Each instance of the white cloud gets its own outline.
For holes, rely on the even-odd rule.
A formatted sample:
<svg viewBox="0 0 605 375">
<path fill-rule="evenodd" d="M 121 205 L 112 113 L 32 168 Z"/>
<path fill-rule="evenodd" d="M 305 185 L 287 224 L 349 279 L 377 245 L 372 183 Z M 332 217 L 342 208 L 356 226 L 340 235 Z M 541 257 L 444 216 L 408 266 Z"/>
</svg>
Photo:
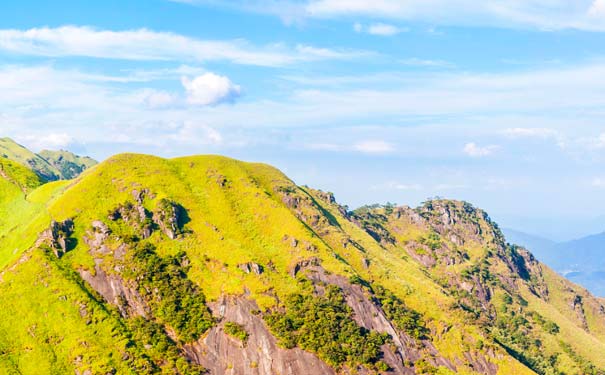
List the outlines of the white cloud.
<svg viewBox="0 0 605 375">
<path fill-rule="evenodd" d="M 443 60 L 422 59 L 416 58 L 409 58 L 398 61 L 402 64 L 410 66 L 431 67 L 452 67 L 453 64 Z"/>
<path fill-rule="evenodd" d="M 469 0 L 411 0 L 407 1 L 395 0 L 309 0 L 306 4 L 306 15 L 313 17 L 365 16 L 389 19 L 421 21 L 449 25 L 505 27 L 518 28 L 535 28 L 544 30 L 561 29 L 579 29 L 605 31 L 605 20 L 602 16 L 605 12 L 605 2 L 601 0 L 489 0 L 480 2 Z"/>
<path fill-rule="evenodd" d="M 34 151 L 39 151 L 45 149 L 50 149 L 54 150 L 61 149 L 66 149 L 75 143 L 74 137 L 66 133 L 43 133 L 41 134 L 28 134 L 17 137 L 17 141 L 26 145 Z"/>
<path fill-rule="evenodd" d="M 394 187 L 395 189 L 400 190 L 412 190 L 419 191 L 423 189 L 422 185 L 418 184 L 395 184 Z"/>
<path fill-rule="evenodd" d="M 214 74 L 215 73 L 206 73 L 191 80 L 186 77 L 182 77 L 182 83 L 187 92 L 187 102 L 194 105 L 200 105 L 205 106 L 218 104 L 224 102 L 230 102 L 234 100 L 240 95 L 241 91 L 240 86 L 233 84 L 227 77 Z"/>
<path fill-rule="evenodd" d="M 589 9 L 589 15 L 595 17 L 601 17 L 605 16 L 605 0 L 595 0 Z"/>
<path fill-rule="evenodd" d="M 474 157 L 483 157 L 488 156 L 492 154 L 500 148 L 496 145 L 478 146 L 475 142 L 466 143 L 462 151 L 469 156 Z"/>
<path fill-rule="evenodd" d="M 339 152 L 348 152 L 352 151 L 367 154 L 384 154 L 392 152 L 396 150 L 392 144 L 381 140 L 366 140 L 347 145 L 332 143 L 312 143 L 305 145 L 309 149 L 322 151 Z"/>
<path fill-rule="evenodd" d="M 417 21 L 440 25 L 501 27 L 508 28 L 528 28 L 542 30 L 576 29 L 598 31 L 605 31 L 605 0 L 487 0 L 483 1 L 467 0 L 298 0 L 233 0 L 227 1 L 205 0 L 172 0 L 194 4 L 202 4 L 240 9 L 241 10 L 280 16 L 286 23 L 300 22 L 306 18 L 331 18 L 356 16 L 392 20 Z"/>
<path fill-rule="evenodd" d="M 391 182 L 386 183 L 374 185 L 370 186 L 370 190 L 391 190 L 412 191 L 420 191 L 424 190 L 423 185 L 416 183 L 407 183 Z"/>
<path fill-rule="evenodd" d="M 191 144 L 204 144 L 219 145 L 223 143 L 223 136 L 219 131 L 205 124 L 194 123 L 190 121 L 186 121 L 181 125 L 175 126 L 176 132 L 170 135 L 169 138 L 180 143 Z"/>
<path fill-rule="evenodd" d="M 367 140 L 369 141 L 364 141 L 357 143 L 353 145 L 353 149 L 362 153 L 377 154 L 388 153 L 394 151 L 394 146 L 387 142 L 379 140 Z"/>
<path fill-rule="evenodd" d="M 596 177 L 598 178 L 594 178 L 592 182 L 592 186 L 598 188 L 605 188 L 605 178 L 604 178 Z"/>
<path fill-rule="evenodd" d="M 151 89 L 142 91 L 142 95 L 141 102 L 148 107 L 153 109 L 160 108 L 165 108 L 175 104 L 178 100 L 177 96 L 169 92 Z"/>
<path fill-rule="evenodd" d="M 100 30 L 84 26 L 64 26 L 56 28 L 34 28 L 26 30 L 8 29 L 0 29 L 0 49 L 11 53 L 36 56 L 60 57 L 67 56 L 83 56 L 87 57 L 134 60 L 197 61 L 207 61 L 222 60 L 240 64 L 266 66 L 282 66 L 303 61 L 313 61 L 327 59 L 347 59 L 361 57 L 369 53 L 361 51 L 344 51 L 301 45 L 291 48 L 278 44 L 266 46 L 254 46 L 242 40 L 219 41 L 215 40 L 202 40 L 168 32 L 158 32 L 146 29 L 120 31 Z"/>
<path fill-rule="evenodd" d="M 398 27 L 393 25 L 382 23 L 376 23 L 365 26 L 359 23 L 354 23 L 353 29 L 358 33 L 366 33 L 371 35 L 380 36 L 393 36 L 403 32 L 407 32 L 409 30 L 406 28 Z"/>
<path fill-rule="evenodd" d="M 504 134 L 509 137 L 514 138 L 544 138 L 542 139 L 550 138 L 554 138 L 559 136 L 559 132 L 553 129 L 547 128 L 525 128 L 517 127 L 515 128 L 508 128 L 504 130 Z"/>
</svg>

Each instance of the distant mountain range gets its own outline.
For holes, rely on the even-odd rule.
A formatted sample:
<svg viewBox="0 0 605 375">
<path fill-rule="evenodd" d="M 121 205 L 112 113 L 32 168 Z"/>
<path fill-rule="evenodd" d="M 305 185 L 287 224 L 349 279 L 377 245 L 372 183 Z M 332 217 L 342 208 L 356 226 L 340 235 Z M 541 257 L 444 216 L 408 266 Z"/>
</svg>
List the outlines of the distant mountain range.
<svg viewBox="0 0 605 375">
<path fill-rule="evenodd" d="M 44 181 L 52 181 L 66 179 L 70 179 L 76 177 L 85 170 L 97 164 L 97 161 L 89 157 L 76 155 L 68 151 L 63 150 L 57 151 L 45 150 L 38 153 L 33 152 L 9 138 L 0 138 L 0 159 L 9 160 L 24 165 L 30 169 Z"/>
<path fill-rule="evenodd" d="M 571 280 L 582 285 L 598 296 L 605 296 L 605 232 L 584 237 L 574 240 L 557 243 L 542 237 L 525 233 L 512 229 L 504 228 L 503 230 L 508 242 L 524 246 L 528 249 L 540 260 Z"/>
</svg>

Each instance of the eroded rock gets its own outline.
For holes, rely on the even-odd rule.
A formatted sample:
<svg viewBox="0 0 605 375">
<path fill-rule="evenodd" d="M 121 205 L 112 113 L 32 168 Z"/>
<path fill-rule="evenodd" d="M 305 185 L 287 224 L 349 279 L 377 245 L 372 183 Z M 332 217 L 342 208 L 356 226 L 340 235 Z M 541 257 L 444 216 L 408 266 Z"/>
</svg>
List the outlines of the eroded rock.
<svg viewBox="0 0 605 375">
<path fill-rule="evenodd" d="M 38 247 L 42 245 L 46 245 L 53 251 L 54 255 L 59 258 L 64 255 L 67 251 L 71 249 L 73 242 L 70 238 L 74 230 L 74 223 L 72 219 L 67 219 L 61 222 L 52 221 L 48 229 L 41 234 L 35 246 Z"/>
<path fill-rule="evenodd" d="M 276 338 L 271 334 L 260 315 L 253 313 L 259 309 L 256 303 L 242 297 L 222 297 L 219 301 L 210 306 L 215 316 L 225 321 L 233 322 L 243 327 L 249 336 L 246 345 L 242 346 L 240 342 L 226 334 L 222 328 L 223 323 L 211 329 L 205 337 L 195 343 L 185 345 L 184 349 L 188 359 L 205 367 L 211 375 L 228 374 L 264 375 L 269 374 L 294 375 L 309 374 L 328 375 L 335 374 L 335 371 L 323 362 L 315 355 L 297 348 L 291 349 L 284 349 L 278 346 Z"/>
</svg>

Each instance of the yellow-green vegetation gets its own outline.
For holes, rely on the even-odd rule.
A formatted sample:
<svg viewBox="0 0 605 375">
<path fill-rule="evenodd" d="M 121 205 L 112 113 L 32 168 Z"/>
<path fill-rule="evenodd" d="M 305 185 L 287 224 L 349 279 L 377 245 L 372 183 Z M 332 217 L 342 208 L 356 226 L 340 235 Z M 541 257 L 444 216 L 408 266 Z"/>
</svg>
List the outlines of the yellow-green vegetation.
<svg viewBox="0 0 605 375">
<path fill-rule="evenodd" d="M 71 179 L 76 177 L 82 173 L 85 170 L 92 167 L 98 163 L 95 160 L 89 157 L 76 155 L 68 151 L 62 150 L 58 151 L 44 150 L 38 153 L 38 155 L 48 162 L 52 166 L 57 169 L 62 179 Z"/>
<path fill-rule="evenodd" d="M 355 372 L 360 366 L 375 374 L 402 366 L 418 373 L 597 374 L 605 367 L 605 313 L 599 313 L 603 303 L 567 282 L 531 258 L 526 251 L 507 244 L 495 223 L 482 211 L 464 202 L 435 200 L 415 209 L 390 204 L 367 206 L 352 212 L 336 203 L 331 194 L 296 185 L 278 170 L 264 164 L 246 163 L 219 156 L 197 156 L 169 160 L 145 155 L 121 154 L 85 171 L 75 180 L 46 183 L 22 165 L 0 159 L 0 166 L 8 177 L 0 178 L 0 317 L 0 373 L 110 373 L 198 373 L 204 369 L 190 349 L 211 340 L 223 333 L 241 340 L 240 350 L 249 349 L 256 331 L 222 317 L 220 301 L 230 295 L 251 300 L 256 306 L 257 324 L 266 324 L 283 349 L 298 348 L 312 353 L 338 371 Z M 67 219 L 74 221 L 73 233 L 60 233 L 50 246 L 41 235 L 53 220 L 60 222 Z M 49 247 L 58 243 L 71 243 L 59 259 Z M 81 163 L 67 154 L 43 154 L 47 157 Z M 320 269 L 329 282 L 313 280 L 311 273 Z M 407 358 L 406 350 L 415 359 L 391 364 L 392 358 Z M 356 312 L 367 312 L 362 320 Z"/>
<path fill-rule="evenodd" d="M 37 154 L 31 151 L 9 138 L 0 138 L 0 161 L 4 161 L 8 160 L 21 165 L 31 170 L 41 179 L 45 181 L 52 181 L 62 179 L 71 179 L 76 177 L 85 170 L 97 164 L 95 160 L 89 157 L 84 157 L 76 155 L 68 151 L 53 151 L 45 150 Z"/>
<path fill-rule="evenodd" d="M 0 158 L 11 160 L 29 168 L 46 181 L 56 180 L 60 178 L 60 173 L 57 169 L 41 156 L 36 154 L 9 138 L 0 138 Z"/>
</svg>

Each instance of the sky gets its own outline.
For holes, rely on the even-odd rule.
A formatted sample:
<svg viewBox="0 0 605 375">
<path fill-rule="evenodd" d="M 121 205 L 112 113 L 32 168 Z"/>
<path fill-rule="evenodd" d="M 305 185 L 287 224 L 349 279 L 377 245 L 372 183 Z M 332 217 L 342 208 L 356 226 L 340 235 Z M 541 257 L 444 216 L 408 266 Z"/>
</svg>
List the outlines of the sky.
<svg viewBox="0 0 605 375">
<path fill-rule="evenodd" d="M 414 206 L 433 196 L 466 200 L 486 210 L 500 225 L 561 241 L 605 230 L 605 0 L 203 0 L 164 0 L 46 1 L 0 1 L 0 136 L 9 136 L 36 151 L 47 148 L 72 150 L 101 160 L 120 152 L 142 152 L 168 157 L 195 154 L 221 154 L 244 160 L 266 162 L 279 168 L 296 182 L 334 192 L 338 201 L 352 208 L 369 203 L 392 202 Z"/>
</svg>

